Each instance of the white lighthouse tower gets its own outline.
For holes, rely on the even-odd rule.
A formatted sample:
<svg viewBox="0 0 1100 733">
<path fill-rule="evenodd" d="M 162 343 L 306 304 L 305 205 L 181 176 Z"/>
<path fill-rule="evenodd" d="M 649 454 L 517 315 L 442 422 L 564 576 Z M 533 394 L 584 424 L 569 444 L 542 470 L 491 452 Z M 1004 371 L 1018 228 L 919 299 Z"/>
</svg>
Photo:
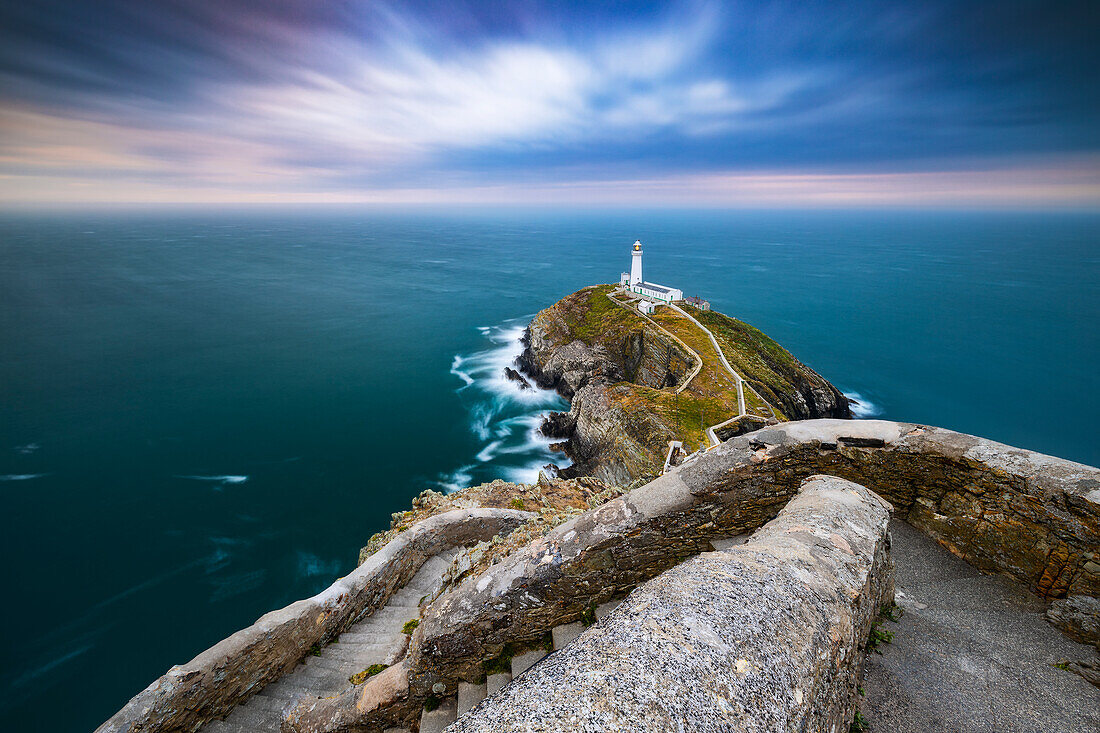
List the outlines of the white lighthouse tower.
<svg viewBox="0 0 1100 733">
<path fill-rule="evenodd" d="M 620 278 L 620 286 L 623 290 L 645 297 L 640 301 L 639 308 L 648 305 L 648 312 L 652 312 L 653 302 L 673 303 L 684 298 L 682 290 L 644 281 L 642 270 L 642 248 L 640 240 L 636 240 L 632 247 L 632 261 L 630 273 L 622 272 Z"/>
<path fill-rule="evenodd" d="M 643 283 L 642 268 L 642 249 L 640 240 L 636 240 L 633 246 L 631 271 L 630 275 L 629 284 L 633 286 Z"/>
</svg>

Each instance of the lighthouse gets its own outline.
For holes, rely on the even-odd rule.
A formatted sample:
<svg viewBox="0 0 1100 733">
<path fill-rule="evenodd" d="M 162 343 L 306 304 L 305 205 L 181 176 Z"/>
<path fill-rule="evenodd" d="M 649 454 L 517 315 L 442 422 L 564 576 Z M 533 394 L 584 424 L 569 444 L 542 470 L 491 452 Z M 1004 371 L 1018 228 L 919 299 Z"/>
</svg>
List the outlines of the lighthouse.
<svg viewBox="0 0 1100 733">
<path fill-rule="evenodd" d="M 636 240 L 633 245 L 631 269 L 629 283 L 632 287 L 643 282 L 642 269 L 642 249 L 640 240 Z"/>
<path fill-rule="evenodd" d="M 630 273 L 622 272 L 620 278 L 620 287 L 625 291 L 643 296 L 654 301 L 669 303 L 684 299 L 682 290 L 648 282 L 643 279 L 642 266 L 642 248 L 640 240 L 636 240 L 632 246 L 632 261 Z"/>
</svg>

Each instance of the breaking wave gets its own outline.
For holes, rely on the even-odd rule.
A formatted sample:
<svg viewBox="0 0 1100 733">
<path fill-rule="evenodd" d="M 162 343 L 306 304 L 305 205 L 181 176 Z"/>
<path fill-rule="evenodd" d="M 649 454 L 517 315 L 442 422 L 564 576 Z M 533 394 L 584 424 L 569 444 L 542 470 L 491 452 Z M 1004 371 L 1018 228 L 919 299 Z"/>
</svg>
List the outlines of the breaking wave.
<svg viewBox="0 0 1100 733">
<path fill-rule="evenodd" d="M 883 413 L 883 408 L 866 398 L 858 392 L 851 391 L 842 393 L 849 400 L 851 412 L 854 418 L 861 419 L 876 417 Z"/>
<path fill-rule="evenodd" d="M 569 404 L 554 391 L 542 389 L 530 382 L 528 387 L 505 376 L 505 368 L 512 368 L 523 349 L 522 338 L 528 318 L 510 320 L 496 326 L 481 326 L 476 329 L 488 343 L 486 348 L 472 353 L 454 355 L 450 371 L 463 383 L 456 388 L 467 409 L 469 431 L 481 442 L 471 461 L 449 473 L 438 476 L 436 484 L 449 493 L 473 484 L 500 478 L 519 483 L 535 482 L 541 469 L 548 463 L 568 465 L 563 455 L 548 450 L 553 440 L 538 432 L 543 418 L 548 412 L 568 410 Z"/>
</svg>

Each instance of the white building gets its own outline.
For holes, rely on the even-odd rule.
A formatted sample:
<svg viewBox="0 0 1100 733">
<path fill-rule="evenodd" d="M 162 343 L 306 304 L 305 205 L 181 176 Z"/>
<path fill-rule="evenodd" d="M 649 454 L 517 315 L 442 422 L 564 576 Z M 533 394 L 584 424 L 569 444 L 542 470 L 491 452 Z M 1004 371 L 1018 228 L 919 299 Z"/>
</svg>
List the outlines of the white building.
<svg viewBox="0 0 1100 733">
<path fill-rule="evenodd" d="M 684 299 L 682 290 L 644 281 L 642 273 L 642 249 L 640 241 L 635 241 L 632 250 L 632 263 L 630 273 L 622 273 L 620 279 L 620 286 L 631 292 L 664 302 L 670 302 Z"/>
</svg>

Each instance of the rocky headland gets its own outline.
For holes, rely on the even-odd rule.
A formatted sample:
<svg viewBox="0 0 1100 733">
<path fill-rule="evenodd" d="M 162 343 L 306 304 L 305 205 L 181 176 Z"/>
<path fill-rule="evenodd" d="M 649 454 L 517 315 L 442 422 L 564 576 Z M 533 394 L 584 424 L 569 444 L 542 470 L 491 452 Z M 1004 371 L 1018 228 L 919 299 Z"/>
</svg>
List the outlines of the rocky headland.
<svg viewBox="0 0 1100 733">
<path fill-rule="evenodd" d="M 588 475 L 619 486 L 656 476 L 662 468 L 670 441 L 684 441 L 686 454 L 706 446 L 705 427 L 737 415 L 736 389 L 701 329 L 667 308 L 646 318 L 624 302 L 612 300 L 612 286 L 593 286 L 577 291 L 538 313 L 525 331 L 525 349 L 519 360 L 520 370 L 544 388 L 553 388 L 572 403 L 570 412 L 550 414 L 542 429 L 548 436 L 565 439 L 563 450 L 574 464 L 562 470 L 563 477 Z M 851 417 L 847 399 L 838 389 L 756 328 L 715 311 L 703 311 L 684 304 L 682 309 L 709 329 L 720 344 L 723 355 L 750 388 L 746 393 L 746 419 L 721 434 L 722 438 L 785 420 Z M 698 366 L 702 368 L 680 391 L 676 391 Z"/>
</svg>

